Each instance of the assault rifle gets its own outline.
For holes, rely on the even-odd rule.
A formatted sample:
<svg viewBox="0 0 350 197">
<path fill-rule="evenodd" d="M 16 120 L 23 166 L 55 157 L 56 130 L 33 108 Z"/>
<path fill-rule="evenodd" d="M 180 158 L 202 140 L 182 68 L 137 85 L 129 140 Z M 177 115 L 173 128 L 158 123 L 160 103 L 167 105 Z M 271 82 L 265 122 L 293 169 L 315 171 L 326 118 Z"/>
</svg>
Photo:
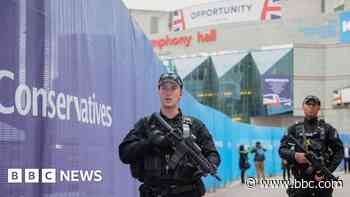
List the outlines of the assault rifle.
<svg viewBox="0 0 350 197">
<path fill-rule="evenodd" d="M 314 153 L 316 152 L 306 150 L 303 145 L 301 145 L 297 139 L 294 136 L 290 135 L 289 137 L 296 145 L 296 146 L 304 152 L 306 157 L 308 161 L 310 161 L 312 168 L 317 171 L 320 171 L 322 175 L 324 175 L 326 179 L 336 181 L 338 180 L 338 177 L 335 177 L 329 170 L 326 166 L 324 160 L 325 159 L 321 156 L 318 156 Z"/>
<path fill-rule="evenodd" d="M 221 179 L 217 174 L 217 167 L 213 164 L 206 158 L 202 155 L 201 149 L 194 141 L 194 136 L 190 136 L 186 138 L 184 138 L 178 134 L 176 130 L 169 125 L 158 113 L 153 114 L 156 118 L 168 131 L 166 135 L 170 140 L 173 143 L 175 151 L 173 155 L 170 159 L 169 167 L 171 168 L 175 168 L 176 166 L 180 161 L 180 160 L 184 158 L 184 155 L 188 155 L 201 172 L 205 174 L 209 174 L 215 178 L 219 181 L 221 181 Z"/>
</svg>

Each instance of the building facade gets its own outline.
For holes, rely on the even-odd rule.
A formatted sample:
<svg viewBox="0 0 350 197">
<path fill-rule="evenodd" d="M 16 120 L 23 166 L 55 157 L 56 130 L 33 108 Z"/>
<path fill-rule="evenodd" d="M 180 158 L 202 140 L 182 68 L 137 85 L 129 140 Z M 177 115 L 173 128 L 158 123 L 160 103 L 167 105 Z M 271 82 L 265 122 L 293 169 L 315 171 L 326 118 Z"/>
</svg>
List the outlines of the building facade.
<svg viewBox="0 0 350 197">
<path fill-rule="evenodd" d="M 349 15 L 349 1 L 331 1 L 313 0 L 305 2 L 281 0 L 282 17 L 277 20 L 225 23 L 189 29 L 183 31 L 154 34 L 146 33 L 153 44 L 155 51 L 165 64 L 176 69 L 184 79 L 186 88 L 195 97 L 201 102 L 221 111 L 235 120 L 259 125 L 278 126 L 285 127 L 303 118 L 302 101 L 305 96 L 312 94 L 320 96 L 322 103 L 320 116 L 335 126 L 339 131 L 350 131 L 350 124 L 345 121 L 350 114 L 349 104 L 334 105 L 334 91 L 350 86 L 350 70 L 348 56 L 350 52 L 350 43 L 341 38 L 347 33 L 347 22 L 342 20 L 341 15 Z M 278 104 L 285 103 L 285 108 L 270 112 L 267 103 L 275 98 L 274 94 L 265 91 L 270 88 L 280 92 L 283 82 L 290 79 L 284 86 L 288 92 L 289 96 L 278 98 Z M 270 76 L 279 72 L 284 67 L 290 71 L 290 76 Z M 224 55 L 232 57 L 230 64 L 222 63 Z M 271 82 L 269 88 L 264 87 L 265 82 Z"/>
</svg>

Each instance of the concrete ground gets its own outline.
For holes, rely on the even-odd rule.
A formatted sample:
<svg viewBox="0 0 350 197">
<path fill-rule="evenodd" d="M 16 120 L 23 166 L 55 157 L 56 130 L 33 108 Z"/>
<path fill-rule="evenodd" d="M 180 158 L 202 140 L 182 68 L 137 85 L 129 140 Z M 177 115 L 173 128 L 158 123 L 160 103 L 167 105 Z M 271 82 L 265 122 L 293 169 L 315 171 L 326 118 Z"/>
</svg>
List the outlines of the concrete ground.
<svg viewBox="0 0 350 197">
<path fill-rule="evenodd" d="M 204 196 L 207 197 L 262 197 L 287 197 L 286 190 L 286 188 L 281 187 L 273 188 L 271 187 L 265 188 L 261 185 L 256 185 L 255 187 L 249 188 L 246 184 L 242 184 L 238 181 L 235 181 L 226 187 L 221 189 L 217 189 L 216 191 L 209 192 Z M 350 174 L 339 173 L 335 175 L 340 177 L 340 179 L 343 180 L 343 188 L 336 188 L 333 194 L 333 197 L 348 197 L 350 192 Z M 270 177 L 267 179 L 272 179 L 281 180 L 281 177 Z M 252 182 L 252 179 L 249 180 Z"/>
</svg>

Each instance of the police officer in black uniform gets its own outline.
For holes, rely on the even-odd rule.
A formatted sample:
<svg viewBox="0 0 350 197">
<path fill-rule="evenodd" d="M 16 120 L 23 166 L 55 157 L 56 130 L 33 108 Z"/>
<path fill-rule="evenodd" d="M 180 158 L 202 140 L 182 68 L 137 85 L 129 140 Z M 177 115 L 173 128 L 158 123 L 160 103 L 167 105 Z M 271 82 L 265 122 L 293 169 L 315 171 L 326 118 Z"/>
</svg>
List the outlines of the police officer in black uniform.
<svg viewBox="0 0 350 197">
<path fill-rule="evenodd" d="M 191 159 L 185 156 L 175 168 L 170 168 L 169 162 L 171 161 L 174 152 L 174 148 L 169 138 L 166 137 L 166 131 L 158 121 L 151 115 L 139 120 L 131 131 L 127 135 L 119 146 L 119 155 L 122 162 L 126 164 L 130 164 L 132 175 L 143 183 L 139 188 L 141 197 L 199 197 L 204 195 L 205 191 L 204 185 L 200 178 L 204 175 L 194 164 Z M 161 117 L 175 129 L 176 127 L 180 135 L 184 137 L 191 135 L 195 136 L 195 141 L 201 149 L 204 156 L 213 164 L 218 167 L 220 163 L 220 156 L 214 144 L 212 137 L 204 124 L 196 118 L 183 115 L 178 105 L 182 94 L 183 83 L 180 77 L 175 73 L 163 73 L 160 77 L 158 84 L 161 105 L 160 112 Z"/>
<path fill-rule="evenodd" d="M 328 197 L 332 196 L 333 188 L 322 188 L 318 187 L 318 183 L 326 180 L 320 171 L 315 171 L 310 165 L 303 152 L 296 146 L 294 141 L 289 136 L 293 136 L 309 151 L 313 151 L 316 155 L 324 158 L 326 166 L 332 173 L 337 167 L 343 158 L 344 150 L 342 142 L 339 138 L 338 134 L 335 128 L 334 128 L 323 120 L 318 119 L 318 115 L 321 103 L 318 97 L 311 95 L 305 98 L 303 102 L 303 108 L 305 116 L 304 122 L 300 122 L 293 125 L 288 128 L 288 133 L 282 138 L 279 150 L 280 158 L 287 160 L 288 163 L 292 165 L 292 172 L 295 178 L 300 183 L 302 180 L 310 182 L 311 186 L 307 188 L 289 188 L 287 192 L 289 196 L 302 197 L 308 197 L 312 196 L 321 197 Z"/>
</svg>

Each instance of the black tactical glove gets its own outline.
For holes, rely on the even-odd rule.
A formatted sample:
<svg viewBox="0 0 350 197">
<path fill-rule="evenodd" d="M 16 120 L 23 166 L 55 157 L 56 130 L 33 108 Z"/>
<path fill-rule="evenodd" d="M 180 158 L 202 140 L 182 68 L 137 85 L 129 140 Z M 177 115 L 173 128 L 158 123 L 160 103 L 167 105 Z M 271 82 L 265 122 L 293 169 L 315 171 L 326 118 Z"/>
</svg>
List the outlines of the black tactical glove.
<svg viewBox="0 0 350 197">
<path fill-rule="evenodd" d="M 155 130 L 151 131 L 148 137 L 149 143 L 153 145 L 157 146 L 161 148 L 170 148 L 172 147 L 172 143 L 171 142 L 168 138 L 162 131 L 158 130 Z"/>
</svg>

